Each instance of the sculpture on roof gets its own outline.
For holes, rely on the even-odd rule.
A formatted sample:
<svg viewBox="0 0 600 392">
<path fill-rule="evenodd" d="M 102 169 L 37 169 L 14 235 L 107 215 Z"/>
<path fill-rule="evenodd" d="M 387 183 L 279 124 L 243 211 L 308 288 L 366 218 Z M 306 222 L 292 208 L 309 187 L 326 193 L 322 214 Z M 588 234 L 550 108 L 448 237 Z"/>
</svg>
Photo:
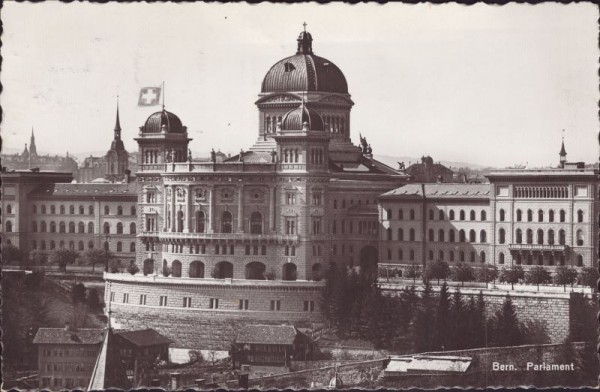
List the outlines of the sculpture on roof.
<svg viewBox="0 0 600 392">
<path fill-rule="evenodd" d="M 171 152 L 167 150 L 166 152 L 165 161 L 168 163 L 170 163 L 172 160 Z"/>
<path fill-rule="evenodd" d="M 366 153 L 370 155 L 372 154 L 372 149 L 370 144 L 369 143 L 366 149 Z"/>
<path fill-rule="evenodd" d="M 192 160 L 192 154 L 191 149 L 188 148 L 188 162 L 191 162 Z"/>
<path fill-rule="evenodd" d="M 243 149 L 240 149 L 239 157 L 239 161 L 241 162 L 245 162 L 244 161 L 243 155 L 244 153 Z"/>
<path fill-rule="evenodd" d="M 215 148 L 211 149 L 211 159 L 212 163 L 216 163 L 216 154 L 214 150 L 214 149 Z"/>
<path fill-rule="evenodd" d="M 366 138 L 359 134 L 360 142 L 360 146 L 358 147 L 361 147 L 363 153 L 366 154 L 367 154 L 367 152 L 368 144 Z"/>
<path fill-rule="evenodd" d="M 405 165 L 404 161 L 400 162 L 397 162 L 399 166 L 399 169 L 397 170 L 405 170 Z"/>
<path fill-rule="evenodd" d="M 273 150 L 272 148 L 271 155 L 271 163 L 276 163 L 277 159 L 277 153 L 274 148 Z"/>
</svg>

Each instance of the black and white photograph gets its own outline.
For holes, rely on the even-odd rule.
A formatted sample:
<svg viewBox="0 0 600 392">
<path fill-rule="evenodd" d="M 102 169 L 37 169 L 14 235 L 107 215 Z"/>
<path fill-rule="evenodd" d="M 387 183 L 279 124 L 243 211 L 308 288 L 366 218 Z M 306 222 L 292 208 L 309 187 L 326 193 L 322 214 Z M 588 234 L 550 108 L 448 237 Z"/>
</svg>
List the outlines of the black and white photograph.
<svg viewBox="0 0 600 392">
<path fill-rule="evenodd" d="M 2 390 L 45 391 L 155 388 L 166 390 L 383 389 L 597 387 L 600 366 L 597 353 L 600 238 L 599 9 L 594 3 L 490 4 L 265 3 L 30 2 L 5 1 L 1 10 L 1 250 Z"/>
</svg>

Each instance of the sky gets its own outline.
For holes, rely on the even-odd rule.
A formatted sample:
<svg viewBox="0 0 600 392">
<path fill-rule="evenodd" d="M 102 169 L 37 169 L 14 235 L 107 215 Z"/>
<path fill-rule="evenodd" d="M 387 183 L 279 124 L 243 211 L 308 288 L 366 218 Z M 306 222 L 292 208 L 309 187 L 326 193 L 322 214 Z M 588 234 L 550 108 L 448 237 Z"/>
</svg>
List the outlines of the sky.
<svg viewBox="0 0 600 392">
<path fill-rule="evenodd" d="M 78 154 L 109 149 L 112 138 L 118 94 L 123 140 L 128 151 L 138 150 L 134 138 L 148 116 L 160 108 L 136 107 L 140 88 L 165 84 L 165 105 L 187 125 L 194 155 L 207 155 L 211 148 L 233 153 L 251 146 L 258 135 L 258 112 L 255 105 L 263 77 L 274 63 L 295 53 L 297 37 L 304 21 L 313 37 L 313 53 L 334 62 L 344 72 L 354 104 L 351 114 L 351 138 L 357 145 L 359 132 L 369 140 L 375 154 L 417 157 L 430 154 L 435 160 L 458 161 L 498 167 L 526 164 L 533 166 L 556 165 L 563 133 L 569 161 L 598 161 L 598 9 L 593 4 L 487 5 L 326 4 L 232 4 L 114 3 L 104 4 L 48 2 L 40 3 L 5 2 L 1 16 L 4 26 L 2 54 L 4 60 L 0 79 L 4 87 L 0 100 L 4 113 L 0 129 L 5 151 L 22 150 L 34 127 L 38 150 L 54 154 Z"/>
</svg>

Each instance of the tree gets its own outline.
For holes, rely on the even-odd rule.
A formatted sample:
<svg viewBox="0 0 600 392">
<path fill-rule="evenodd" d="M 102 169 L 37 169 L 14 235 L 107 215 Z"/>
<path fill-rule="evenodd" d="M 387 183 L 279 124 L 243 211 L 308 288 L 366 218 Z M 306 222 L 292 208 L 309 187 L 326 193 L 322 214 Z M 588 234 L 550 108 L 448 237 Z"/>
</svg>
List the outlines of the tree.
<svg viewBox="0 0 600 392">
<path fill-rule="evenodd" d="M 520 265 L 516 265 L 508 269 L 504 269 L 501 271 L 499 281 L 509 283 L 512 285 L 512 289 L 514 289 L 514 284 L 519 282 L 522 279 L 524 279 L 524 271 Z"/>
<path fill-rule="evenodd" d="M 86 264 L 92 265 L 94 273 L 95 271 L 95 264 L 108 264 L 108 260 L 114 259 L 113 253 L 104 249 L 89 249 L 84 251 L 82 255 L 83 259 L 84 259 Z"/>
<path fill-rule="evenodd" d="M 449 349 L 462 349 L 466 348 L 468 337 L 465 332 L 469 327 L 468 319 L 466 311 L 465 305 L 462 298 L 462 294 L 460 290 L 456 289 L 452 296 L 452 300 L 450 305 L 449 316 L 450 321 L 447 330 L 446 334 L 448 337 L 448 343 L 446 347 Z M 475 306 L 474 300 L 472 305 Z"/>
<path fill-rule="evenodd" d="M 467 282 L 475 280 L 474 270 L 470 265 L 463 263 L 458 263 L 452 271 L 452 279 L 456 281 L 460 281 L 464 287 L 464 282 L 467 281 Z"/>
<path fill-rule="evenodd" d="M 433 306 L 432 291 L 428 280 L 426 280 L 423 293 L 415 312 L 414 320 L 410 328 L 415 351 L 422 352 L 431 351 L 432 347 L 433 324 L 435 320 L 432 310 Z"/>
<path fill-rule="evenodd" d="M 411 279 L 413 279 L 413 283 L 415 283 L 416 279 L 421 277 L 421 270 L 419 266 L 415 264 L 411 264 L 406 271 L 405 277 Z"/>
<path fill-rule="evenodd" d="M 443 261 L 439 260 L 435 262 L 427 265 L 425 271 L 424 276 L 424 280 L 437 279 L 438 283 L 441 279 L 446 280 L 450 274 L 450 269 L 448 263 Z"/>
<path fill-rule="evenodd" d="M 97 311 L 102 309 L 102 301 L 100 297 L 100 294 L 97 288 L 90 288 L 88 291 L 86 301 L 87 304 L 89 309 L 93 311 Z"/>
<path fill-rule="evenodd" d="M 73 285 L 71 291 L 71 297 L 72 301 L 74 304 L 81 303 L 85 303 L 86 301 L 86 289 L 82 282 L 77 284 Z"/>
<path fill-rule="evenodd" d="M 123 272 L 123 266 L 121 260 L 117 259 L 111 259 L 109 262 L 109 272 L 112 273 L 119 273 Z"/>
<path fill-rule="evenodd" d="M 435 324 L 433 332 L 433 350 L 444 350 L 448 348 L 448 328 L 451 322 L 450 315 L 450 297 L 447 285 L 445 281 L 440 291 L 438 298 L 436 311 Z"/>
<path fill-rule="evenodd" d="M 36 266 L 38 266 L 42 265 L 46 263 L 47 259 L 46 255 L 36 248 L 36 249 L 31 250 L 29 253 L 29 258 L 31 265 Z"/>
<path fill-rule="evenodd" d="M 163 269 L 162 272 L 163 276 L 167 277 L 171 275 L 171 269 L 167 264 L 163 265 Z"/>
<path fill-rule="evenodd" d="M 566 285 L 569 284 L 571 285 L 574 284 L 577 278 L 577 271 L 573 268 L 569 268 L 561 266 L 556 269 L 556 273 L 554 277 L 554 283 L 559 285 L 563 285 L 565 293 L 566 291 Z"/>
<path fill-rule="evenodd" d="M 132 275 L 134 275 L 139 272 L 140 269 L 139 268 L 136 263 L 132 260 L 131 259 L 129 266 L 127 267 L 127 271 Z"/>
<path fill-rule="evenodd" d="M 483 282 L 488 283 L 494 281 L 498 278 L 498 271 L 495 265 L 487 265 L 486 263 L 486 265 L 482 267 L 477 269 L 476 274 L 476 280 L 479 282 Z"/>
<path fill-rule="evenodd" d="M 49 257 L 49 261 L 54 264 L 57 264 L 61 270 L 66 271 L 66 265 L 74 263 L 78 256 L 77 252 L 69 248 L 60 248 L 53 250 Z"/>
<path fill-rule="evenodd" d="M 577 283 L 581 285 L 588 286 L 597 291 L 598 272 L 596 268 L 592 267 L 587 267 L 581 269 L 577 278 Z"/>
<path fill-rule="evenodd" d="M 542 266 L 535 266 L 528 271 L 525 276 L 525 279 L 527 283 L 533 284 L 537 285 L 537 289 L 539 290 L 539 284 L 547 284 L 552 281 L 552 277 L 548 270 Z"/>
<path fill-rule="evenodd" d="M 496 345 L 501 347 L 519 345 L 523 343 L 523 336 L 516 313 L 516 310 L 509 295 L 507 295 L 501 309 L 497 311 L 493 319 L 493 340 Z"/>
<path fill-rule="evenodd" d="M 21 260 L 22 256 L 21 252 L 19 248 L 11 244 L 1 244 L 0 250 L 2 257 L 2 264 L 19 264 Z"/>
</svg>

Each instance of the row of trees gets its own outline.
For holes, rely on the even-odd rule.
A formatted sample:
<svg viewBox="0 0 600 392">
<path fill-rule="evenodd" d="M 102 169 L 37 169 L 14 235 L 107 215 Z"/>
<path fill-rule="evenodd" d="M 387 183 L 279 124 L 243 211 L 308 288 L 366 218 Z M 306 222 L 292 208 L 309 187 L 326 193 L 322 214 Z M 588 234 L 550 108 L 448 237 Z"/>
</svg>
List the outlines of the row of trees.
<svg viewBox="0 0 600 392">
<path fill-rule="evenodd" d="M 489 346 L 507 346 L 532 343 L 546 343 L 548 338 L 543 324 L 529 322 L 524 324 L 518 320 L 511 298 L 507 296 L 501 308 L 493 315 L 487 315 L 483 293 L 465 298 L 459 289 L 450 294 L 445 283 L 438 294 L 434 294 L 427 279 L 423 291 L 419 296 L 414 287 L 404 289 L 397 298 L 383 295 L 373 280 L 366 275 L 335 268 L 327 270 L 325 287 L 322 299 L 322 308 L 326 318 L 341 337 L 356 337 L 371 341 L 378 348 L 390 348 L 394 350 L 408 352 L 418 352 L 465 349 Z"/>
<path fill-rule="evenodd" d="M 488 283 L 496 280 L 501 283 L 508 283 L 513 285 L 520 282 L 537 285 L 554 283 L 562 286 L 577 284 L 588 286 L 595 288 L 598 277 L 598 272 L 596 268 L 583 268 L 579 270 L 571 267 L 559 266 L 554 269 L 554 276 L 545 266 L 535 266 L 525 271 L 521 265 L 516 265 L 498 270 L 496 266 L 488 265 L 476 268 L 466 263 L 459 263 L 453 267 L 443 260 L 428 264 L 423 271 L 419 265 L 413 264 L 405 272 L 404 277 L 415 280 L 421 278 L 425 281 L 433 280 L 442 281 L 450 280 L 462 282 L 470 282 L 475 281 Z M 379 277 L 393 277 L 398 273 L 392 269 L 380 269 Z"/>
<path fill-rule="evenodd" d="M 39 249 L 32 249 L 26 257 L 22 253 L 19 248 L 11 244 L 2 245 L 3 260 L 10 262 L 28 266 L 42 266 L 48 263 L 58 265 L 61 270 L 66 270 L 67 265 L 79 264 L 80 265 L 91 265 L 94 272 L 96 265 L 103 265 L 108 261 L 110 272 L 120 272 L 120 262 L 116 260 L 114 254 L 110 251 L 102 249 L 89 249 L 80 253 L 70 248 L 59 248 L 52 250 L 48 256 Z"/>
</svg>

